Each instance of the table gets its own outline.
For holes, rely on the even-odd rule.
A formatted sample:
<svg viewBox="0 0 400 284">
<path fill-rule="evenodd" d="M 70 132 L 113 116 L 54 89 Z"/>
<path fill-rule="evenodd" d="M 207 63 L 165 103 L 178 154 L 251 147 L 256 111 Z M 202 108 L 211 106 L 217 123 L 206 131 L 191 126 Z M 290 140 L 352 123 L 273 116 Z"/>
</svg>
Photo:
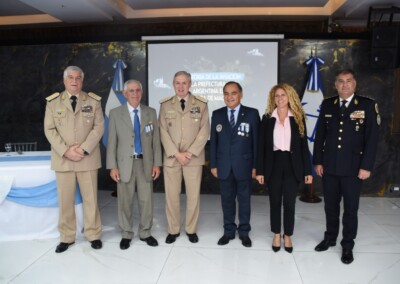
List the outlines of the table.
<svg viewBox="0 0 400 284">
<path fill-rule="evenodd" d="M 36 151 L 19 154 L 15 152 L 9 153 L 0 152 L 0 241 L 26 240 L 52 238 L 60 237 L 57 227 L 59 214 L 55 176 L 55 172 L 50 168 L 51 155 L 50 151 Z M 78 189 L 75 200 L 75 208 L 77 223 L 77 234 L 81 236 L 83 227 L 83 215 L 82 200 Z"/>
</svg>

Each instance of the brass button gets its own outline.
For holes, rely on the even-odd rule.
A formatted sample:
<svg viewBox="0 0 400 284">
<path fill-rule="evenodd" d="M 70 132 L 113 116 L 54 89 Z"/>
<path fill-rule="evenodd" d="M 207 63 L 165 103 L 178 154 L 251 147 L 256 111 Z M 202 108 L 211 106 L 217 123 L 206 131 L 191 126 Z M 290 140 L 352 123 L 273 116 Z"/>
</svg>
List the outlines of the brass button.
<svg viewBox="0 0 400 284">
<path fill-rule="evenodd" d="M 343 130 L 341 129 L 339 129 L 339 132 L 343 132 Z"/>
<path fill-rule="evenodd" d="M 340 137 L 338 137 L 338 140 L 342 140 L 342 138 Z"/>
<path fill-rule="evenodd" d="M 341 145 L 338 145 L 338 148 L 341 148 Z"/>
</svg>

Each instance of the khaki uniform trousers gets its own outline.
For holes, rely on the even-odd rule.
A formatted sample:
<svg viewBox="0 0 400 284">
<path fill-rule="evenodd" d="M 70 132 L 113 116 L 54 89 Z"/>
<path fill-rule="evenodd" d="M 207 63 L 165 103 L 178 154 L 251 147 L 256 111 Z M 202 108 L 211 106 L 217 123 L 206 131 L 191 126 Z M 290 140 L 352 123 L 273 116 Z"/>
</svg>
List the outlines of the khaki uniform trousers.
<svg viewBox="0 0 400 284">
<path fill-rule="evenodd" d="M 133 224 L 133 205 L 135 197 L 135 191 L 137 191 L 137 198 L 138 202 L 140 219 L 139 228 L 139 237 L 143 239 L 151 236 L 151 230 L 153 222 L 153 181 L 148 182 L 145 177 L 144 171 L 143 160 L 141 159 L 135 159 L 133 162 L 131 178 L 128 183 L 119 182 L 117 186 L 118 195 L 118 220 L 120 228 L 122 232 L 122 238 L 131 239 L 133 238 L 134 234 L 132 226 Z"/>
<path fill-rule="evenodd" d="M 186 218 L 185 227 L 186 233 L 192 234 L 196 233 L 198 221 L 200 204 L 200 188 L 203 166 L 180 166 L 182 165 L 172 167 L 164 166 L 164 178 L 166 197 L 166 213 L 168 224 L 168 234 L 178 234 L 180 231 L 180 198 L 182 179 L 182 174 L 184 178 L 186 190 Z"/>
<path fill-rule="evenodd" d="M 102 230 L 100 216 L 97 201 L 97 192 L 98 170 L 92 170 L 90 171 L 85 171 L 75 172 L 71 171 L 67 172 L 56 172 L 57 189 L 59 204 L 59 222 L 58 226 L 60 234 L 60 241 L 63 242 L 70 243 L 75 241 L 76 233 L 75 199 L 76 181 L 78 181 L 83 202 L 84 222 L 84 234 L 89 241 L 100 239 Z"/>
</svg>

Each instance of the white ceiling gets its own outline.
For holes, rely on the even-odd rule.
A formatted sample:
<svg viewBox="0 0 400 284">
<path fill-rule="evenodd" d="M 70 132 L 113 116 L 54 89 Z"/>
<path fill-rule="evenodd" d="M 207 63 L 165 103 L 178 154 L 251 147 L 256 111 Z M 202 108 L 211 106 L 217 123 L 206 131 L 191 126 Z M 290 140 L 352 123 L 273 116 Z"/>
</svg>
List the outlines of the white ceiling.
<svg viewBox="0 0 400 284">
<path fill-rule="evenodd" d="M 132 20 L 163 18 L 177 18 L 184 19 L 192 17 L 215 17 L 258 16 L 283 19 L 308 19 L 313 16 L 334 21 L 346 26 L 366 26 L 370 7 L 382 7 L 389 8 L 393 6 L 400 7 L 400 0 L 318 0 L 239 0 L 0 0 L 0 25 L 13 25 L 47 23 L 85 23 L 94 22 L 98 23 L 115 22 L 122 22 Z M 399 21 L 400 15 L 396 14 L 394 20 Z"/>
</svg>

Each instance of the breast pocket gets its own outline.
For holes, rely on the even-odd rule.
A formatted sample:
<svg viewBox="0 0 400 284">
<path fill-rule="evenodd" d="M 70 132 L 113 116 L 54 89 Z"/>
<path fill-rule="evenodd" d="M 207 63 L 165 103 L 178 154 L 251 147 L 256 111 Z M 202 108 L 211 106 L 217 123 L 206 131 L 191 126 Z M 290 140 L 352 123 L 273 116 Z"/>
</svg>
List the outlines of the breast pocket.
<svg viewBox="0 0 400 284">
<path fill-rule="evenodd" d="M 56 125 L 58 126 L 62 126 L 66 125 L 66 112 L 64 111 L 62 112 L 57 112 L 53 114 L 53 118 L 55 122 Z"/>
</svg>

